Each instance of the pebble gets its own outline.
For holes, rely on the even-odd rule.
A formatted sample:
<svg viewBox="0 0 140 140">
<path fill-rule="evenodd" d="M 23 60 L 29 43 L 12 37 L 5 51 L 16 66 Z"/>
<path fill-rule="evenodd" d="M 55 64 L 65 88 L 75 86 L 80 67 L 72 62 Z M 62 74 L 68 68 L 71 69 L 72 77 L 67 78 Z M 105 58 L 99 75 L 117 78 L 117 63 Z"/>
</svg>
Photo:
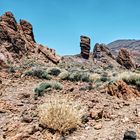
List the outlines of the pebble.
<svg viewBox="0 0 140 140">
<path fill-rule="evenodd" d="M 102 123 L 100 122 L 101 123 L 97 123 L 94 127 L 94 129 L 98 130 L 102 128 Z"/>
</svg>

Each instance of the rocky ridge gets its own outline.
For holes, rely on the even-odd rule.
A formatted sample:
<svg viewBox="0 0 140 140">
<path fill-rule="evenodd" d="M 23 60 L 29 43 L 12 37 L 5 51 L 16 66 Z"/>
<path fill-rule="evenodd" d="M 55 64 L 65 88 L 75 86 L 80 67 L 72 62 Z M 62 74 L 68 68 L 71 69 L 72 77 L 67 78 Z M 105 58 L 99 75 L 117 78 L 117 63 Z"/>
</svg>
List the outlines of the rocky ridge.
<svg viewBox="0 0 140 140">
<path fill-rule="evenodd" d="M 28 22 L 24 20 L 20 20 L 20 22 L 18 23 L 11 12 L 7 12 L 1 16 L 0 19 L 0 58 L 1 66 L 5 66 L 6 68 L 7 63 L 13 63 L 13 64 L 17 63 L 25 56 L 30 56 L 34 54 L 37 55 L 41 52 L 42 53 L 42 57 L 45 57 L 50 60 L 54 63 L 58 63 L 60 61 L 60 57 L 55 54 L 55 51 L 47 47 L 45 47 L 37 43 L 36 42 L 34 38 L 33 29 L 32 25 Z"/>
</svg>

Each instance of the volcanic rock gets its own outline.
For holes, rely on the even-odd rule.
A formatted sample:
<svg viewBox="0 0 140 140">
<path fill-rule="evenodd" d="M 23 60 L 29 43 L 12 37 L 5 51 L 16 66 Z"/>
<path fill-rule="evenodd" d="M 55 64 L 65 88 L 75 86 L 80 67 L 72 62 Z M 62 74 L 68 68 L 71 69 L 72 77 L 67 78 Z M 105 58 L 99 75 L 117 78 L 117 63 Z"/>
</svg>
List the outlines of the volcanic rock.
<svg viewBox="0 0 140 140">
<path fill-rule="evenodd" d="M 108 45 L 114 55 L 117 55 L 119 51 L 121 48 L 125 48 L 130 51 L 132 56 L 133 56 L 133 58 L 135 61 L 136 62 L 139 64 L 140 64 L 140 56 L 139 58 L 140 54 L 140 40 L 130 39 L 125 39 L 121 40 L 117 40 L 110 43 Z"/>
<path fill-rule="evenodd" d="M 134 89 L 126 84 L 126 83 L 121 80 L 120 80 L 116 82 L 108 85 L 107 88 L 107 93 L 111 95 L 111 96 L 115 96 L 119 98 L 127 100 L 132 99 L 136 97 L 139 97 L 140 96 L 140 92 L 138 90 Z"/>
<path fill-rule="evenodd" d="M 131 131 L 126 131 L 124 135 L 124 136 L 123 140 L 136 140 L 136 136 L 137 138 L 136 133 L 137 132 Z"/>
<path fill-rule="evenodd" d="M 37 50 L 39 49 L 41 53 L 44 56 L 48 59 L 50 60 L 54 63 L 58 63 L 60 61 L 60 57 L 58 57 L 52 49 L 46 48 L 43 46 L 40 47 L 40 45 L 36 43 L 35 39 L 34 38 L 33 29 L 32 25 L 28 22 L 24 20 L 20 20 L 20 23 L 18 24 L 15 19 L 13 14 L 11 12 L 7 12 L 1 16 L 0 19 L 0 67 L 2 67 L 6 66 L 6 64 L 10 62 L 11 64 L 19 63 L 22 58 L 26 56 L 32 56 L 34 53 L 36 57 L 37 56 L 38 56 Z"/>
<path fill-rule="evenodd" d="M 123 66 L 128 69 L 135 68 L 136 68 L 136 65 L 132 59 L 132 58 L 128 50 L 124 48 L 120 49 L 118 56 L 117 55 L 116 61 Z"/>
<path fill-rule="evenodd" d="M 90 50 L 90 38 L 85 36 L 80 36 L 81 42 L 80 40 L 81 54 L 82 58 L 87 59 L 89 58 Z"/>
<path fill-rule="evenodd" d="M 108 56 L 114 59 L 114 57 L 109 49 L 106 45 L 102 44 L 100 44 L 96 43 L 93 50 L 93 58 L 100 59 L 103 57 Z"/>
</svg>

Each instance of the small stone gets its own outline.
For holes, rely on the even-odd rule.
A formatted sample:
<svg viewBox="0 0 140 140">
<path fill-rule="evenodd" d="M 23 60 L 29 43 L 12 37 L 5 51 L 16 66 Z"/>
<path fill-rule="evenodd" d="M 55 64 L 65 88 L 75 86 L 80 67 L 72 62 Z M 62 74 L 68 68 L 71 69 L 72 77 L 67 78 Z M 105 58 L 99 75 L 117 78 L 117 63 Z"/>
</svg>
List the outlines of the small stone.
<svg viewBox="0 0 140 140">
<path fill-rule="evenodd" d="M 140 109 L 138 108 L 136 108 L 135 113 L 136 116 L 139 117 L 140 117 Z"/>
<path fill-rule="evenodd" d="M 123 140 L 136 140 L 136 132 L 132 131 L 126 131 L 124 135 L 124 136 Z"/>
<path fill-rule="evenodd" d="M 66 140 L 66 138 L 62 136 L 61 136 L 59 140 Z"/>
<path fill-rule="evenodd" d="M 90 113 L 91 118 L 96 119 L 94 120 L 101 119 L 103 116 L 103 109 L 92 109 L 91 108 Z"/>
<path fill-rule="evenodd" d="M 129 121 L 129 118 L 125 117 L 124 118 L 122 121 L 124 123 Z"/>
<path fill-rule="evenodd" d="M 85 130 L 89 130 L 90 128 L 90 126 L 86 126 L 85 129 Z"/>
<path fill-rule="evenodd" d="M 102 128 L 102 123 L 97 123 L 94 127 L 94 129 L 98 130 Z"/>
<path fill-rule="evenodd" d="M 82 123 L 86 124 L 84 123 L 87 123 L 89 121 L 88 116 L 89 115 L 84 115 L 81 117 Z"/>
<path fill-rule="evenodd" d="M 6 113 L 6 110 L 2 109 L 0 109 L 0 113 Z"/>
</svg>

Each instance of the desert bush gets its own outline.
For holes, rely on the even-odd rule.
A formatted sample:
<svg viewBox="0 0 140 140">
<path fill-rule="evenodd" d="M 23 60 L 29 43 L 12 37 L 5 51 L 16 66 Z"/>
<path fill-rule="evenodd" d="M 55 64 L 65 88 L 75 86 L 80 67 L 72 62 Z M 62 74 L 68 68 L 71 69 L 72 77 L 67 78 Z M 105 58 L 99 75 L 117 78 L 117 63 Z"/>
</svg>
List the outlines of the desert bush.
<svg viewBox="0 0 140 140">
<path fill-rule="evenodd" d="M 61 72 L 60 68 L 56 67 L 51 67 L 53 68 L 48 68 L 47 70 L 48 74 L 56 76 L 58 76 Z"/>
<path fill-rule="evenodd" d="M 39 106 L 39 116 L 41 125 L 43 125 L 45 127 L 56 131 L 63 135 L 64 135 L 68 132 L 74 129 L 78 128 L 78 127 L 81 123 L 81 119 L 83 114 L 81 113 L 84 111 L 81 111 L 81 104 L 79 102 L 75 101 L 70 98 L 63 95 L 63 97 L 59 96 L 57 96 L 56 94 L 47 99 L 47 102 Z"/>
<path fill-rule="evenodd" d="M 90 76 L 90 74 L 88 73 L 81 73 L 81 81 L 86 82 L 90 82 L 91 81 Z"/>
<path fill-rule="evenodd" d="M 56 81 L 52 81 L 50 82 L 51 88 L 58 90 L 61 90 L 63 88 L 62 84 Z"/>
<path fill-rule="evenodd" d="M 114 77 L 118 76 L 118 73 L 114 72 L 112 74 L 113 78 Z"/>
<path fill-rule="evenodd" d="M 140 72 L 140 67 L 136 69 L 136 70 Z"/>
<path fill-rule="evenodd" d="M 103 73 L 101 76 L 100 81 L 105 82 L 109 81 L 111 79 L 108 77 L 108 73 Z"/>
<path fill-rule="evenodd" d="M 70 73 L 68 71 L 64 71 L 59 74 L 59 78 L 62 80 L 68 80 L 69 78 Z"/>
<path fill-rule="evenodd" d="M 29 76 L 33 76 L 37 77 L 41 79 L 45 79 L 50 80 L 51 78 L 49 74 L 45 71 L 43 70 L 38 69 L 34 70 L 30 70 L 25 72 L 25 75 Z"/>
<path fill-rule="evenodd" d="M 35 61 L 36 60 L 31 60 L 25 59 L 21 67 L 22 68 L 26 68 L 33 67 L 37 65 Z"/>
<path fill-rule="evenodd" d="M 37 96 L 42 96 L 43 95 L 45 90 L 49 88 L 53 89 L 60 90 L 63 88 L 62 84 L 56 81 L 52 81 L 48 82 L 39 84 L 39 86 L 35 88 L 34 92 L 35 92 Z"/>
<path fill-rule="evenodd" d="M 136 81 L 136 86 L 140 87 L 140 79 Z"/>
<path fill-rule="evenodd" d="M 128 84 L 134 85 L 138 86 L 140 82 L 140 74 L 134 73 L 136 72 L 124 72 L 120 74 L 118 78 L 119 79 L 121 79 Z"/>
<path fill-rule="evenodd" d="M 74 81 L 80 81 L 87 82 L 91 82 L 90 75 L 89 73 L 85 72 L 71 72 L 68 77 L 67 80 Z"/>
<path fill-rule="evenodd" d="M 101 76 L 100 80 L 103 82 L 109 81 L 111 79 L 107 78 L 109 77 Z"/>
<path fill-rule="evenodd" d="M 92 74 L 91 73 L 89 78 L 90 80 L 95 82 L 99 80 L 100 80 L 100 75 L 96 73 Z"/>
<path fill-rule="evenodd" d="M 8 71 L 10 73 L 15 73 L 16 72 L 16 68 L 13 66 L 9 66 Z"/>
</svg>

